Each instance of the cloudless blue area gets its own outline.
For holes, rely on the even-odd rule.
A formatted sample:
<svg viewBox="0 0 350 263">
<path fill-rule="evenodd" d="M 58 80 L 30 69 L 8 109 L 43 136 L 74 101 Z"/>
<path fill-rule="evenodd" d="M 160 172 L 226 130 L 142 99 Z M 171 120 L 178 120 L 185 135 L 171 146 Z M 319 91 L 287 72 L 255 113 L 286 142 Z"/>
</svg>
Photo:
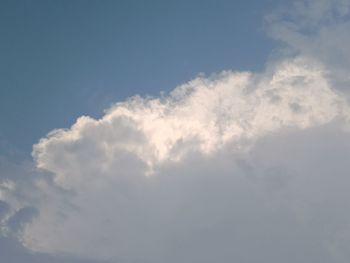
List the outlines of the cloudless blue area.
<svg viewBox="0 0 350 263">
<path fill-rule="evenodd" d="M 263 16 L 276 4 L 277 0 L 226 0 L 180 0 L 172 1 L 138 0 L 90 1 L 58 0 L 9 1 L 1 0 L 0 5 L 0 146 L 0 155 L 14 148 L 29 154 L 32 144 L 54 128 L 69 127 L 79 115 L 101 116 L 104 109 L 113 102 L 119 101 L 136 94 L 157 96 L 160 91 L 169 91 L 178 85 L 191 79 L 201 72 L 208 74 L 226 69 L 245 70 L 261 70 L 275 44 L 263 32 Z"/>
</svg>

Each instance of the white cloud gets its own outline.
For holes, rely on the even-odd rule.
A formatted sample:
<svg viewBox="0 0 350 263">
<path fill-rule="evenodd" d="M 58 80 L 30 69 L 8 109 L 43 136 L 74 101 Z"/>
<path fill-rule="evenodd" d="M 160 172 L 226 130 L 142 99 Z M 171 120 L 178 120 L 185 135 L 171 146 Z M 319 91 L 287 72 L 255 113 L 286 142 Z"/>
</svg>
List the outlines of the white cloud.
<svg viewBox="0 0 350 263">
<path fill-rule="evenodd" d="M 121 163 L 116 166 L 116 161 L 131 158 L 142 173 L 164 161 L 179 161 L 189 151 L 198 151 L 208 154 L 212 153 L 229 143 L 234 144 L 233 150 L 243 149 L 257 138 L 284 128 L 307 128 L 327 123 L 338 117 L 346 117 L 348 113 L 347 105 L 342 97 L 332 90 L 321 68 L 307 60 L 299 58 L 281 63 L 274 72 L 258 75 L 247 72 L 224 72 L 211 78 L 200 77 L 174 90 L 169 96 L 158 99 L 145 99 L 137 97 L 115 105 L 99 120 L 83 116 L 68 130 L 59 129 L 53 132 L 34 146 L 33 155 L 39 167 L 53 172 L 57 183 L 68 188 L 85 181 L 87 174 L 108 173 L 116 167 L 125 166 Z M 85 175 L 81 178 L 76 175 L 76 170 Z"/>
<path fill-rule="evenodd" d="M 308 149 L 297 149 L 294 156 L 275 145 L 283 133 L 286 140 L 295 140 L 296 136 L 304 136 L 302 143 L 295 141 L 295 145 L 313 147 L 323 145 L 321 139 L 329 140 L 330 136 L 318 136 L 317 132 L 329 124 L 337 127 L 331 134 L 339 133 L 345 139 L 348 135 L 342 131 L 349 113 L 348 106 L 343 97 L 330 86 L 322 66 L 304 58 L 295 58 L 284 62 L 262 74 L 243 72 L 224 72 L 209 78 L 199 77 L 175 89 L 169 96 L 145 99 L 137 97 L 118 104 L 109 109 L 101 119 L 82 117 L 69 129 L 56 130 L 34 146 L 33 155 L 38 167 L 52 173 L 56 189 L 45 180 L 37 180 L 37 187 L 44 197 L 37 204 L 41 214 L 26 227 L 22 237 L 24 244 L 33 251 L 74 254 L 104 260 L 125 259 L 140 262 L 211 262 L 219 258 L 231 260 L 256 260 L 261 256 L 271 261 L 275 257 L 282 261 L 282 255 L 275 255 L 275 249 L 286 249 L 288 253 L 303 252 L 313 242 L 318 242 L 315 249 L 319 252 L 310 254 L 310 259 L 330 256 L 331 245 L 338 249 L 336 233 L 323 233 L 321 224 L 311 230 L 307 230 L 321 208 L 313 203 L 322 200 L 323 195 L 313 197 L 309 194 L 327 187 L 322 180 L 327 180 L 326 173 L 318 178 L 311 159 L 304 154 L 316 155 L 316 160 L 324 157 L 325 151 L 318 153 Z M 315 142 L 306 140 L 303 132 L 315 129 L 318 140 Z M 342 173 L 335 173 L 336 178 L 342 178 L 348 162 L 341 162 Z M 266 147 L 259 146 L 267 137 L 273 140 Z M 345 151 L 349 150 L 348 145 L 338 145 Z M 248 254 L 252 245 L 256 255 Z M 329 227 L 338 226 L 331 222 Z M 306 236 L 317 234 L 316 238 Z M 286 147 L 294 147 L 287 142 Z M 260 150 L 266 151 L 266 157 Z M 325 205 L 325 210 L 332 208 Z M 289 243 L 290 248 L 284 248 Z"/>
</svg>

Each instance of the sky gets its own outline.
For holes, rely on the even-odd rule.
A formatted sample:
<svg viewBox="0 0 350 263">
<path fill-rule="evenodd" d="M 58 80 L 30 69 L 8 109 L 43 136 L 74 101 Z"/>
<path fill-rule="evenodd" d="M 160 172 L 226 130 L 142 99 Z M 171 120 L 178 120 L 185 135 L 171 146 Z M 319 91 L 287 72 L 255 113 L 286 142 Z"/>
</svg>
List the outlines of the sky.
<svg viewBox="0 0 350 263">
<path fill-rule="evenodd" d="M 118 263 L 211 262 L 294 262 L 341 263 L 349 262 L 350 231 L 349 178 L 350 132 L 350 50 L 350 0 L 341 0 L 155 1 L 19 1 L 5 1 L 0 2 L 0 260 L 6 262 Z"/>
<path fill-rule="evenodd" d="M 276 1 L 182 1 L 36 1 L 19 1 L 2 1 L 0 13 L 1 51 L 1 90 L 0 113 L 1 123 L 11 123 L 3 126 L 0 134 L 3 141 L 20 150 L 28 152 L 36 141 L 54 128 L 68 126 L 78 117 L 83 114 L 98 116 L 113 103 L 137 94 L 157 96 L 160 91 L 168 91 L 202 73 L 209 74 L 227 69 L 246 70 L 257 70 L 262 68 L 274 44 L 263 32 L 262 16 Z M 23 111 L 28 112 L 27 117 L 23 118 Z M 21 134 L 24 128 L 27 135 Z"/>
</svg>

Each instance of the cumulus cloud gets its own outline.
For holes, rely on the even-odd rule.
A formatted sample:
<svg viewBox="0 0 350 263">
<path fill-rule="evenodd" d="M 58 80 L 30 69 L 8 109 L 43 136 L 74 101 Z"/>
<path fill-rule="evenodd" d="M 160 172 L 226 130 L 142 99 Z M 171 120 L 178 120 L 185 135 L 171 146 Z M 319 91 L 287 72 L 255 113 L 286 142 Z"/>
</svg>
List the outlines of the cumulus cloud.
<svg viewBox="0 0 350 263">
<path fill-rule="evenodd" d="M 268 16 L 270 34 L 288 44 L 293 52 L 269 65 L 265 71 L 260 73 L 226 71 L 207 77 L 201 76 L 174 89 L 170 94 L 152 98 L 134 97 L 111 106 L 99 120 L 83 115 L 69 129 L 56 129 L 33 146 L 33 156 L 38 172 L 28 163 L 26 168 L 16 168 L 16 175 L 26 170 L 28 181 L 18 180 L 4 176 L 0 177 L 0 219 L 2 232 L 17 237 L 24 246 L 32 251 L 52 254 L 81 256 L 99 261 L 160 263 L 165 262 L 349 262 L 348 246 L 350 241 L 349 172 L 350 141 L 349 136 L 349 107 L 342 79 L 345 70 L 340 63 L 330 62 L 331 51 L 310 43 L 321 43 L 321 36 L 347 27 L 348 1 L 296 1 L 292 10 Z M 350 58 L 345 52 L 344 61 Z"/>
<path fill-rule="evenodd" d="M 316 241 L 315 252 L 307 256 L 313 260 L 331 257 L 331 248 L 336 247 L 336 233 L 323 233 L 321 222 L 308 231 L 320 208 L 311 203 L 322 200 L 323 195 L 311 198 L 309 191 L 318 191 L 320 187 L 327 187 L 321 180 L 327 180 L 326 176 L 316 175 L 318 169 L 314 167 L 308 153 L 322 159 L 323 155 L 303 147 L 315 147 L 337 133 L 346 138 L 345 128 L 349 113 L 348 104 L 338 91 L 332 89 L 322 66 L 315 62 L 300 57 L 286 60 L 263 73 L 239 72 L 224 72 L 208 78 L 199 77 L 175 89 L 170 95 L 159 98 L 145 98 L 135 97 L 112 106 L 100 120 L 82 116 L 70 129 L 56 129 L 34 146 L 33 155 L 38 167 L 52 173 L 55 190 L 44 180 L 38 180 L 36 186 L 46 197 L 37 204 L 41 213 L 25 229 L 21 238 L 26 246 L 34 251 L 75 254 L 103 260 L 134 260 L 138 262 L 211 262 L 217 259 L 257 261 L 261 257 L 271 260 L 281 260 L 285 253 L 304 253 Z M 296 149 L 295 156 L 275 145 L 283 133 L 286 140 L 295 140 L 295 136 L 301 136 L 301 143 L 297 139 L 294 143 L 303 149 Z M 317 140 L 309 143 L 304 132 L 316 129 L 315 133 L 333 124 L 338 128 L 327 135 L 317 135 Z M 267 137 L 273 140 L 266 146 L 259 146 Z M 340 169 L 344 173 L 348 166 L 345 161 Z M 349 151 L 348 145 L 339 145 L 343 151 Z M 335 174 L 337 179 L 345 174 Z M 254 255 L 248 252 L 252 249 L 256 251 Z M 283 148 L 291 147 L 288 142 Z M 328 227 L 336 227 L 335 222 Z M 266 155 L 260 152 L 264 148 Z"/>
<path fill-rule="evenodd" d="M 310 61 L 300 58 L 282 62 L 272 73 L 256 75 L 248 72 L 225 72 L 210 78 L 199 77 L 175 89 L 169 96 L 153 99 L 145 99 L 137 97 L 115 105 L 99 120 L 83 116 L 68 130 L 61 129 L 53 131 L 48 137 L 41 140 L 34 148 L 33 154 L 39 168 L 53 172 L 57 183 L 64 187 L 69 187 L 73 184 L 80 184 L 79 178 L 69 174 L 82 169 L 84 174 L 95 174 L 104 171 L 108 173 L 118 167 L 123 170 L 129 170 L 122 162 L 125 158 L 133 161 L 132 169 L 139 168 L 140 172 L 151 171 L 155 166 L 164 161 L 179 161 L 190 151 L 198 151 L 208 154 L 213 153 L 228 143 L 233 144 L 233 150 L 245 150 L 254 140 L 271 132 L 275 132 L 284 128 L 296 128 L 303 129 L 327 123 L 338 117 L 346 118 L 348 114 L 347 105 L 342 97 L 332 90 L 321 67 Z M 79 164 L 85 163 L 84 168 Z"/>
</svg>

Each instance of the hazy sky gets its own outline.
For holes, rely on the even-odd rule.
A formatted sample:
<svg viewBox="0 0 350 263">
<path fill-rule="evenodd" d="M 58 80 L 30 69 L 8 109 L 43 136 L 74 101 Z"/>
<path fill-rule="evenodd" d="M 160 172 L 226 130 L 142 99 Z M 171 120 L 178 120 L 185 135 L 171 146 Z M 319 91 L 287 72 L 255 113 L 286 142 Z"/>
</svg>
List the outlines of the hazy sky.
<svg viewBox="0 0 350 263">
<path fill-rule="evenodd" d="M 191 263 L 203 262 L 344 263 L 350 261 L 350 161 L 350 72 L 350 0 L 140 1 L 16 1 L 0 3 L 0 214 L 0 261 L 20 263 L 24 262 Z"/>
</svg>

